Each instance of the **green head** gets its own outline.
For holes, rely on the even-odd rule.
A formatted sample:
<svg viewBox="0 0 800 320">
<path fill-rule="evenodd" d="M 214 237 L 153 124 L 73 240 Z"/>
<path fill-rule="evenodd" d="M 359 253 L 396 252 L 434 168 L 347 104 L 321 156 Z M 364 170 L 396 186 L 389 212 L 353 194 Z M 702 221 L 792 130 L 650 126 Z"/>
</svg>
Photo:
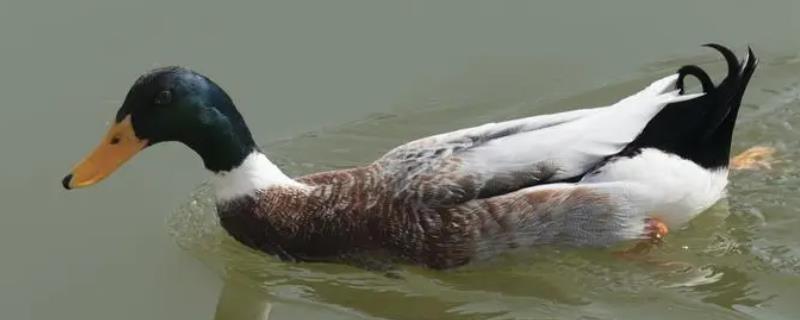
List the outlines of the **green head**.
<svg viewBox="0 0 800 320">
<path fill-rule="evenodd" d="M 176 141 L 183 143 L 200 155 L 206 168 L 214 172 L 228 171 L 240 165 L 245 157 L 257 149 L 247 126 L 228 95 L 214 82 L 202 75 L 182 67 L 167 67 L 154 70 L 140 77 L 130 89 L 115 118 L 115 122 L 97 148 L 64 179 L 63 184 L 67 189 L 92 185 L 106 177 L 134 155 L 147 147 L 161 142 Z"/>
</svg>

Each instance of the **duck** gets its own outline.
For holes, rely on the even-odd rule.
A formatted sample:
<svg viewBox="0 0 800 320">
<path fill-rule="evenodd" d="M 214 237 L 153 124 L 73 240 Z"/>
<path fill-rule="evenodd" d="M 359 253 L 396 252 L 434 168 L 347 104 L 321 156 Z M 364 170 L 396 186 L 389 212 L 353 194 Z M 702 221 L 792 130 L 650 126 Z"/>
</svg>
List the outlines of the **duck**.
<svg viewBox="0 0 800 320">
<path fill-rule="evenodd" d="M 654 243 L 724 198 L 728 177 L 732 137 L 741 101 L 758 61 L 750 47 L 741 62 L 731 50 L 718 44 L 705 44 L 721 54 L 727 65 L 727 76 L 716 85 L 702 68 L 689 64 L 611 105 L 560 112 L 486 124 L 427 137 L 423 137 L 394 148 L 373 162 L 357 167 L 291 177 L 284 173 L 257 144 L 230 96 L 207 76 L 183 67 L 163 67 L 145 73 L 133 83 L 101 143 L 60 181 L 65 189 L 84 188 L 99 183 L 142 150 L 164 142 L 180 142 L 195 152 L 211 174 L 219 224 L 232 238 L 250 248 L 289 261 L 316 261 L 350 263 L 368 258 L 445 270 L 484 260 L 515 249 L 551 246 L 608 248 L 627 241 Z M 691 76 L 701 85 L 690 94 L 684 82 Z"/>
</svg>

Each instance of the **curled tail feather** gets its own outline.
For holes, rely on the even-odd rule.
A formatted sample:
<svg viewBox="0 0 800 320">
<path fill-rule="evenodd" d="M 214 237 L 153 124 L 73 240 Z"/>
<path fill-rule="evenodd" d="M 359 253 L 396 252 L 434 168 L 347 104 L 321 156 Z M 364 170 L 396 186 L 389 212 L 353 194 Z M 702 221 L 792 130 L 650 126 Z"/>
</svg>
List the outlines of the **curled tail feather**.
<svg viewBox="0 0 800 320">
<path fill-rule="evenodd" d="M 652 119 L 638 137 L 618 155 L 622 156 L 631 155 L 644 148 L 654 148 L 681 156 L 706 168 L 723 168 L 728 166 L 730 155 L 731 139 L 742 97 L 757 64 L 757 58 L 749 47 L 747 56 L 740 62 L 730 50 L 718 44 L 705 44 L 723 55 L 728 67 L 728 74 L 716 87 L 706 72 L 700 67 L 693 65 L 684 66 L 678 70 L 678 76 L 675 86 L 680 93 L 685 92 L 685 78 L 690 75 L 698 79 L 705 94 L 689 100 L 671 103 Z"/>
</svg>

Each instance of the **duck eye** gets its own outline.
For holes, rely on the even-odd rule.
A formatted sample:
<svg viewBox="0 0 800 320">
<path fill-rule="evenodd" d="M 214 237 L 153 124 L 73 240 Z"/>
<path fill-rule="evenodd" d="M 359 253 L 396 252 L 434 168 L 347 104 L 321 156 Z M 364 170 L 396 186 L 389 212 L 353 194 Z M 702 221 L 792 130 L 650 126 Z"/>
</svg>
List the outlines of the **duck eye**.
<svg viewBox="0 0 800 320">
<path fill-rule="evenodd" d="M 165 105 L 171 102 L 172 98 L 172 96 L 171 91 L 167 90 L 164 90 L 159 92 L 156 96 L 154 100 L 154 103 L 158 105 Z"/>
</svg>

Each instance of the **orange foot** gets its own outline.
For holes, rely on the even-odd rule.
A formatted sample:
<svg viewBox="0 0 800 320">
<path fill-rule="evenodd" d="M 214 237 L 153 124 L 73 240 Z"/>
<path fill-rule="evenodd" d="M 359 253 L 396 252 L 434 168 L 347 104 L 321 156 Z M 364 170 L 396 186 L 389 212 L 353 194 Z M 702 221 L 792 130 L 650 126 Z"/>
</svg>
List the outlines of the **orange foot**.
<svg viewBox="0 0 800 320">
<path fill-rule="evenodd" d="M 645 221 L 644 235 L 645 239 L 641 240 L 632 248 L 626 250 L 615 252 L 616 256 L 625 258 L 645 254 L 649 252 L 654 247 L 660 246 L 663 242 L 663 239 L 669 232 L 667 225 L 657 218 L 647 218 Z"/>
<path fill-rule="evenodd" d="M 771 164 L 773 161 L 773 156 L 776 151 L 775 148 L 763 146 L 754 146 L 735 156 L 730 161 L 730 168 L 736 170 L 748 170 L 767 169 L 771 169 Z"/>
</svg>

